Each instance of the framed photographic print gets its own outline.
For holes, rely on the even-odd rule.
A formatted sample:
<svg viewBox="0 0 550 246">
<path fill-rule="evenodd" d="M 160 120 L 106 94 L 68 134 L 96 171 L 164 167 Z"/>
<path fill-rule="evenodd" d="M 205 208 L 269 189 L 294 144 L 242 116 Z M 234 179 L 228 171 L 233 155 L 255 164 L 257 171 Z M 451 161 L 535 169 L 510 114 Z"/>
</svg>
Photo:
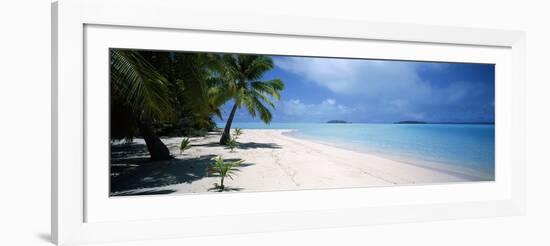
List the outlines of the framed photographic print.
<svg viewBox="0 0 550 246">
<path fill-rule="evenodd" d="M 147 50 L 110 48 L 110 75 L 110 196 L 225 192 L 268 191 L 366 187 L 459 182 L 495 181 L 495 128 L 494 121 L 495 64 L 430 62 L 247 54 Z"/>
<path fill-rule="evenodd" d="M 226 233 L 258 232 L 522 214 L 524 209 L 524 34 L 518 31 L 364 22 L 296 17 L 261 16 L 262 22 L 248 22 L 254 13 L 229 14 L 195 10 L 184 16 L 178 14 L 189 6 L 180 2 L 132 1 L 131 8 L 121 7 L 120 2 L 63 0 L 53 4 L 53 102 L 52 235 L 57 244 L 70 244 L 170 238 L 213 234 L 211 227 L 221 225 Z"/>
</svg>

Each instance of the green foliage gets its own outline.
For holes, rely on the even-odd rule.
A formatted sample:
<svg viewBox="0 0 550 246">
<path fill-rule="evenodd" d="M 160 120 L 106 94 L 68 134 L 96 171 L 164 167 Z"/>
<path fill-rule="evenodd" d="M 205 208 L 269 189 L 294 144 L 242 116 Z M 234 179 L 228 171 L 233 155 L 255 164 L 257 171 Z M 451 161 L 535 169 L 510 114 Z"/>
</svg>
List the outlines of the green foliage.
<svg viewBox="0 0 550 246">
<path fill-rule="evenodd" d="M 169 99 L 169 91 L 167 79 L 161 74 L 138 52 L 133 50 L 112 49 L 111 52 L 111 96 L 115 98 L 113 101 L 121 103 L 131 111 L 137 119 L 145 118 L 149 120 L 168 119 L 173 112 Z"/>
<path fill-rule="evenodd" d="M 229 93 L 236 103 L 238 107 L 245 107 L 253 118 L 259 115 L 260 119 L 266 123 L 271 122 L 272 115 L 268 107 L 275 109 L 273 100 L 280 100 L 280 93 L 284 88 L 284 83 L 278 79 L 263 81 L 260 80 L 265 73 L 273 68 L 274 64 L 272 60 L 269 56 L 257 55 L 224 55 L 222 58 L 223 63 L 222 72 L 222 79 L 225 83 L 226 93 Z"/>
<path fill-rule="evenodd" d="M 220 75 L 219 75 L 222 89 L 219 90 L 225 98 L 233 99 L 237 108 L 245 107 L 250 115 L 254 118 L 257 116 L 266 124 L 270 123 L 272 119 L 272 115 L 270 108 L 275 110 L 274 100 L 280 100 L 280 93 L 284 88 L 284 83 L 278 79 L 263 81 L 261 79 L 266 72 L 274 68 L 274 64 L 270 56 L 258 55 L 236 55 L 228 54 L 221 57 Z M 224 132 L 220 141 L 221 144 L 228 144 L 224 141 L 228 140 L 228 132 Z M 234 114 L 233 110 L 226 124 L 226 129 L 230 127 Z"/>
<path fill-rule="evenodd" d="M 227 146 L 230 150 L 230 152 L 234 152 L 234 149 L 238 147 L 238 143 L 235 138 L 230 138 L 227 143 Z"/>
<path fill-rule="evenodd" d="M 204 129 L 187 128 L 189 129 L 185 129 L 185 133 L 183 133 L 187 136 L 194 137 L 203 137 L 207 135 L 208 131 L 209 130 L 202 128 Z"/>
<path fill-rule="evenodd" d="M 240 166 L 244 160 L 242 160 L 231 162 L 226 162 L 221 156 L 218 156 L 212 159 L 214 162 L 208 167 L 207 171 L 208 175 L 215 175 L 220 177 L 220 183 L 219 188 L 221 192 L 225 189 L 224 182 L 225 178 L 228 177 L 233 180 L 233 175 L 236 175 L 236 172 L 238 172 Z"/>
<path fill-rule="evenodd" d="M 191 142 L 189 138 L 186 138 L 182 139 L 182 141 L 180 145 L 180 154 L 181 154 L 186 150 L 191 148 L 190 142 L 191 144 Z"/>
<path fill-rule="evenodd" d="M 241 128 L 236 128 L 234 129 L 235 133 L 234 136 L 235 134 L 235 139 L 238 139 L 241 134 L 242 136 L 242 132 L 243 133 Z"/>
<path fill-rule="evenodd" d="M 138 135 L 137 121 L 146 121 L 152 125 L 156 134 L 164 136 L 181 136 L 194 131 L 204 129 L 210 130 L 215 127 L 212 116 L 221 114 L 219 108 L 226 101 L 222 101 L 223 97 L 217 95 L 216 90 L 210 91 L 215 83 L 213 79 L 217 73 L 219 56 L 205 53 L 195 53 L 116 49 L 110 49 L 111 61 L 111 133 L 112 139 L 130 139 Z"/>
<path fill-rule="evenodd" d="M 235 102 L 234 109 L 245 107 L 252 117 L 258 117 L 266 123 L 272 122 L 271 110 L 275 108 L 273 101 L 280 100 L 280 93 L 284 88 L 284 83 L 279 79 L 261 81 L 264 74 L 275 66 L 270 56 L 256 55 L 217 54 L 201 53 L 153 51 L 124 49 L 110 49 L 111 109 L 111 139 L 130 139 L 143 134 L 146 125 L 149 138 L 148 149 L 159 149 L 151 144 L 163 145 L 158 136 L 202 136 L 216 127 L 212 117 L 221 117 L 220 107 L 230 100 Z M 231 151 L 238 147 L 235 139 L 230 139 L 231 122 L 235 113 L 232 109 L 220 142 L 225 145 L 229 141 Z M 241 134 L 236 131 L 236 138 Z"/>
</svg>

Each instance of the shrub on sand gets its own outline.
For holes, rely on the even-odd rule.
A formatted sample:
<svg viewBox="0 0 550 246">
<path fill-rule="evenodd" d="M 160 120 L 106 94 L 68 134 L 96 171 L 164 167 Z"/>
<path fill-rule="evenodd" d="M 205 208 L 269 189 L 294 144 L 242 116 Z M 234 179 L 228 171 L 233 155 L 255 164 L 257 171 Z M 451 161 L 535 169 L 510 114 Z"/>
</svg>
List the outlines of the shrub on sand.
<svg viewBox="0 0 550 246">
<path fill-rule="evenodd" d="M 220 184 L 218 187 L 221 193 L 225 189 L 224 182 L 225 178 L 227 177 L 233 180 L 233 175 L 235 175 L 239 170 L 240 165 L 241 165 L 244 160 L 242 160 L 231 162 L 226 162 L 221 156 L 218 156 L 212 159 L 214 162 L 208 167 L 207 171 L 208 175 L 218 175 L 220 178 Z"/>
<path fill-rule="evenodd" d="M 180 155 L 183 154 L 184 151 L 191 148 L 190 142 L 191 142 L 189 138 L 185 138 L 183 139 L 182 140 L 182 141 L 180 145 Z"/>
<path fill-rule="evenodd" d="M 235 138 L 237 139 L 241 134 L 242 136 L 242 129 L 240 128 L 236 128 L 234 129 L 235 133 Z"/>
<path fill-rule="evenodd" d="M 234 149 L 238 147 L 238 144 L 235 138 L 231 138 L 227 143 L 227 146 L 230 150 L 230 152 L 234 152 Z"/>
</svg>

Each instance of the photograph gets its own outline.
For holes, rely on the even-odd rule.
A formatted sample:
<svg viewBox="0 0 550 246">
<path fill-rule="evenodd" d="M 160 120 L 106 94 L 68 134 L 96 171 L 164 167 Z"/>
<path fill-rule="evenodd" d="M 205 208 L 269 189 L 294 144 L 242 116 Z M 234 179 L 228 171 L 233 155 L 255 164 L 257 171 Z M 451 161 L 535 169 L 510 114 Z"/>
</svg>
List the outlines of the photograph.
<svg viewBox="0 0 550 246">
<path fill-rule="evenodd" d="M 109 86 L 110 100 L 109 119 L 110 137 L 109 196 L 176 195 L 228 192 L 265 192 L 322 189 L 384 187 L 414 185 L 430 185 L 495 181 L 495 64 L 426 61 L 389 60 L 343 57 L 327 57 L 133 49 L 109 48 Z"/>
</svg>

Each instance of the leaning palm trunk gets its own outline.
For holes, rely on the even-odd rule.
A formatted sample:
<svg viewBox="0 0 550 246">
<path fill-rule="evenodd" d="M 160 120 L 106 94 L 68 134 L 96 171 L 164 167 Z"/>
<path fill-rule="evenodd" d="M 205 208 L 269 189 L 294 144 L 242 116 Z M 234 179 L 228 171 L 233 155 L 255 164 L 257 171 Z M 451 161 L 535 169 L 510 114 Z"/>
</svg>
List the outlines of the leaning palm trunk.
<svg viewBox="0 0 550 246">
<path fill-rule="evenodd" d="M 226 124 L 224 131 L 220 140 L 220 144 L 222 145 L 226 145 L 230 139 L 230 131 L 233 119 L 237 109 L 237 104 L 234 104 Z"/>
<path fill-rule="evenodd" d="M 152 160 L 168 160 L 172 158 L 168 149 L 166 146 L 155 133 L 152 127 L 149 123 L 142 122 L 138 122 L 139 130 L 145 141 Z"/>
<path fill-rule="evenodd" d="M 229 99 L 232 98 L 235 103 L 226 124 L 224 131 L 220 140 L 220 144 L 225 145 L 229 142 L 231 125 L 235 114 L 236 109 L 242 107 L 247 109 L 249 114 L 254 118 L 258 115 L 261 120 L 266 124 L 271 123 L 272 115 L 268 107 L 275 108 L 273 100 L 280 100 L 280 93 L 284 88 L 284 84 L 281 80 L 277 79 L 262 81 L 263 75 L 274 67 L 271 57 L 259 55 L 225 55 L 221 57 L 222 61 L 221 78 L 225 98 Z"/>
</svg>

